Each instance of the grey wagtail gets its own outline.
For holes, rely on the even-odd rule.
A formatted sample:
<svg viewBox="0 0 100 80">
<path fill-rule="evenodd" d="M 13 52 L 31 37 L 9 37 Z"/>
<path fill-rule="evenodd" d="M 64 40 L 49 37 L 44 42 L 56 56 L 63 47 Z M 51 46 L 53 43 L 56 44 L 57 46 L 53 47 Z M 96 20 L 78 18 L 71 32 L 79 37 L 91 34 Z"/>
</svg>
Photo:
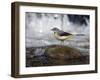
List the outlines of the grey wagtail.
<svg viewBox="0 0 100 80">
<path fill-rule="evenodd" d="M 72 38 L 73 34 L 65 32 L 64 31 L 57 28 L 52 28 L 54 29 L 51 29 L 54 33 L 55 38 L 61 41 L 61 42 L 65 42 L 63 41 L 66 40 Z"/>
</svg>

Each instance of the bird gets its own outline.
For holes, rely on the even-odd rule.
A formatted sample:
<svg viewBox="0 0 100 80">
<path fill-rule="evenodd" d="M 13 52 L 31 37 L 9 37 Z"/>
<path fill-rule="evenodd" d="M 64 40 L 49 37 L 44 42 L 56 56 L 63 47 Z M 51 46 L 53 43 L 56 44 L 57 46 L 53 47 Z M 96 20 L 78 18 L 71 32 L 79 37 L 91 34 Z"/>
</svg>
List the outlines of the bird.
<svg viewBox="0 0 100 80">
<path fill-rule="evenodd" d="M 55 38 L 61 41 L 61 46 L 63 42 L 64 44 L 64 41 L 73 37 L 73 34 L 66 32 L 55 27 L 51 29 L 54 33 Z"/>
</svg>

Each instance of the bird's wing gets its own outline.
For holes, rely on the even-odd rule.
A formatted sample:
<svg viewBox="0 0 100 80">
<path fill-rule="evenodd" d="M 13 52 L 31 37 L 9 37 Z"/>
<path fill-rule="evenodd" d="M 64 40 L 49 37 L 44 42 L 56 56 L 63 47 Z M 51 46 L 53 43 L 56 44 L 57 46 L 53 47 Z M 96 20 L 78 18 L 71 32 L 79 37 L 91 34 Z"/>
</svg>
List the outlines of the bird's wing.
<svg viewBox="0 0 100 80">
<path fill-rule="evenodd" d="M 60 31 L 59 34 L 61 36 L 67 36 L 72 35 L 72 34 L 62 31 Z"/>
</svg>

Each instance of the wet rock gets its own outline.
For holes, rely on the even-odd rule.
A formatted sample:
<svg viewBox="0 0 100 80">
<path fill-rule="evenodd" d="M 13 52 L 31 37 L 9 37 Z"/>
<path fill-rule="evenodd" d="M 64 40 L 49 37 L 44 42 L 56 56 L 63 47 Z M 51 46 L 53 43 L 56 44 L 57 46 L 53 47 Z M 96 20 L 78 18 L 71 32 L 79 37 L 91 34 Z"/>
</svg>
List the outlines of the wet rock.
<svg viewBox="0 0 100 80">
<path fill-rule="evenodd" d="M 50 66 L 65 65 L 72 65 L 85 64 L 89 64 L 89 55 L 83 55 L 80 51 L 80 50 L 66 46 L 54 45 L 50 46 L 42 47 L 38 47 L 34 48 L 35 47 L 30 48 L 26 48 L 26 67 L 33 67 L 46 66 Z"/>
<path fill-rule="evenodd" d="M 66 46 L 54 45 L 55 46 L 48 47 L 45 51 L 45 55 L 51 58 L 56 59 L 60 59 L 64 60 L 67 59 L 71 59 L 80 58 L 81 56 L 80 52 L 77 50 L 73 48 L 68 47 Z"/>
</svg>

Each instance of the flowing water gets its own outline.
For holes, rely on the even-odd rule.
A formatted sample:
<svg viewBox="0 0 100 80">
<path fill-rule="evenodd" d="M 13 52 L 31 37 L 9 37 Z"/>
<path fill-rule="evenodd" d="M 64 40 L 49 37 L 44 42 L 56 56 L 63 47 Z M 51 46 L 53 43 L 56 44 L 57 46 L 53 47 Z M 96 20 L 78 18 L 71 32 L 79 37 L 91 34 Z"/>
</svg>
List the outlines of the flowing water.
<svg viewBox="0 0 100 80">
<path fill-rule="evenodd" d="M 45 63 L 49 63 L 48 61 L 48 57 L 44 55 L 45 51 L 45 50 L 48 46 L 55 45 L 61 45 L 61 42 L 54 37 L 54 33 L 50 30 L 55 27 L 56 27 L 66 32 L 72 33 L 75 36 L 69 40 L 65 40 L 63 43 L 64 46 L 66 46 L 74 48 L 79 51 L 82 55 L 87 56 L 89 56 L 89 34 L 90 36 L 89 31 L 90 26 L 89 23 L 89 17 L 88 15 L 73 15 L 61 14 L 45 13 L 38 13 L 28 12 L 27 11 L 25 20 L 26 22 L 25 36 L 26 52 L 26 65 L 28 66 L 32 66 L 29 64 L 34 64 L 33 66 L 37 65 L 39 66 L 43 65 L 41 66 L 48 65 Z M 77 34 L 85 34 L 83 35 L 75 35 Z M 37 61 L 36 63 L 34 62 Z M 76 17 L 78 16 L 78 18 Z M 88 18 L 86 17 L 88 16 Z M 31 62 L 30 60 L 31 58 Z"/>
</svg>

